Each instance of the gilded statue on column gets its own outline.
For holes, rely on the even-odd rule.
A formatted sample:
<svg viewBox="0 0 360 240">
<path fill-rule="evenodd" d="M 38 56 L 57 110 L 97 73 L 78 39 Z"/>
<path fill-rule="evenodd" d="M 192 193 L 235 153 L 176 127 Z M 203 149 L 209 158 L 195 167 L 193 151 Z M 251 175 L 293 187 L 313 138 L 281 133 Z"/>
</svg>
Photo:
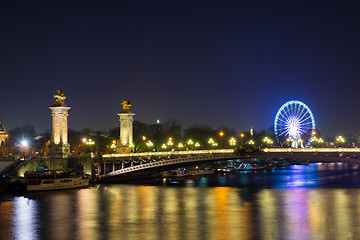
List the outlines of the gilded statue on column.
<svg viewBox="0 0 360 240">
<path fill-rule="evenodd" d="M 54 97 L 56 100 L 55 99 L 55 104 L 53 105 L 54 107 L 61 106 L 67 106 L 64 102 L 66 98 L 66 96 L 65 96 L 63 91 L 61 90 L 56 90 L 56 92 L 54 96 Z"/>
<path fill-rule="evenodd" d="M 123 106 L 123 110 L 121 112 L 123 113 L 127 113 L 132 111 L 130 111 L 131 103 L 131 102 L 126 99 L 125 98 L 121 104 Z"/>
</svg>

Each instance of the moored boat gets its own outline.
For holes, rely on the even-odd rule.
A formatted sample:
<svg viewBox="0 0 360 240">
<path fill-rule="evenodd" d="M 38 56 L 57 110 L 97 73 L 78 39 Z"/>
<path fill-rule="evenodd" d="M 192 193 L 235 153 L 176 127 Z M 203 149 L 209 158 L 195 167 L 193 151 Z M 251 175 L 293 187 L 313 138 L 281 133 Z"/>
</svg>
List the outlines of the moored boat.
<svg viewBox="0 0 360 240">
<path fill-rule="evenodd" d="M 38 191 L 55 190 L 85 187 L 89 186 L 90 180 L 90 176 L 82 174 L 83 175 L 77 174 L 74 171 L 58 170 L 47 170 L 43 171 L 30 171 L 25 173 L 25 177 L 21 180 L 26 184 L 26 191 Z"/>
</svg>

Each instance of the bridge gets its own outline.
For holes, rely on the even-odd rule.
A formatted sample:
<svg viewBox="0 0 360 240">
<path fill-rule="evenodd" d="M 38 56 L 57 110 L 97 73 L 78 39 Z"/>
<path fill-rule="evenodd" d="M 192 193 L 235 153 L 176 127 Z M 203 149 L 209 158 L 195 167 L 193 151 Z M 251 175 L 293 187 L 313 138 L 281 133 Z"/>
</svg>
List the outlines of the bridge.
<svg viewBox="0 0 360 240">
<path fill-rule="evenodd" d="M 196 163 L 202 163 L 221 160 L 237 159 L 238 155 L 234 153 L 234 149 L 220 149 L 216 150 L 205 150 L 183 151 L 157 152 L 132 153 L 130 154 L 111 154 L 103 155 L 104 161 L 98 169 L 102 173 L 98 172 L 102 181 L 112 181 L 118 178 L 122 178 L 130 176 L 145 175 L 151 174 L 155 171 L 157 172 L 181 166 L 190 165 Z"/>
<path fill-rule="evenodd" d="M 199 163 L 236 159 L 285 159 L 301 161 L 318 162 L 333 162 L 340 161 L 345 162 L 360 163 L 360 149 L 356 148 L 268 148 L 257 151 L 247 152 L 241 153 L 237 153 L 232 149 L 205 150 L 183 151 L 161 152 L 152 152 L 121 154 L 109 154 L 103 155 L 103 160 L 97 163 L 97 170 L 101 181 L 112 181 L 123 178 L 150 175 L 154 173 L 177 167 Z"/>
</svg>

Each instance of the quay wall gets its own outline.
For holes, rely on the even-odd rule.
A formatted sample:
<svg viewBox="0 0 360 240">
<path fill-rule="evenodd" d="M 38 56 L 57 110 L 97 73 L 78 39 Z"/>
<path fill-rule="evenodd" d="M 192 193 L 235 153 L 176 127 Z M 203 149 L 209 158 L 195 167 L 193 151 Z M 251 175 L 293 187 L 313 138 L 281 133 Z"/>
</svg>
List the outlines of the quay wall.
<svg viewBox="0 0 360 240">
<path fill-rule="evenodd" d="M 0 174 L 4 173 L 10 168 L 12 168 L 10 167 L 16 163 L 15 159 L 11 158 L 0 158 Z"/>
<path fill-rule="evenodd" d="M 91 175 L 93 171 L 94 167 L 94 160 L 93 158 L 84 156 L 85 157 L 77 158 L 66 158 L 62 159 L 42 158 L 34 158 L 27 161 L 20 165 L 17 171 L 17 175 L 20 177 L 23 177 L 25 172 L 28 171 L 35 171 L 40 167 L 44 167 L 50 170 L 70 169 L 74 169 L 78 167 L 78 166 L 82 166 L 84 169 L 86 174 L 87 174 Z"/>
</svg>

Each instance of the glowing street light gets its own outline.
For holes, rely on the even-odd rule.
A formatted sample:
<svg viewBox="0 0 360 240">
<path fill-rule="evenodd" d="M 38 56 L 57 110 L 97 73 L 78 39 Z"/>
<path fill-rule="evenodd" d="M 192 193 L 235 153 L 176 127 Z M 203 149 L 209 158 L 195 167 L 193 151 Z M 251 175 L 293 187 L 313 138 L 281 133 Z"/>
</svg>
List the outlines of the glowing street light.
<svg viewBox="0 0 360 240">
<path fill-rule="evenodd" d="M 148 147 L 152 147 L 154 145 L 152 141 L 148 140 L 150 141 L 146 142 L 146 144 Z"/>
<path fill-rule="evenodd" d="M 212 147 L 214 147 L 218 146 L 218 142 L 217 144 L 211 137 L 208 142 Z"/>
<path fill-rule="evenodd" d="M 229 141 L 229 142 L 231 146 L 235 146 L 236 144 L 236 140 L 233 136 Z"/>
<path fill-rule="evenodd" d="M 28 146 L 28 141 L 26 140 L 22 140 L 20 143 L 21 145 L 24 149 L 24 156 L 22 160 L 25 160 L 26 154 L 26 149 Z"/>
<path fill-rule="evenodd" d="M 90 139 L 86 141 L 86 145 L 93 145 L 96 143 L 91 139 Z"/>
<path fill-rule="evenodd" d="M 340 143 L 344 143 L 345 141 L 345 140 L 342 136 L 338 136 L 336 139 L 336 141 Z"/>
<path fill-rule="evenodd" d="M 27 147 L 28 145 L 28 141 L 27 140 L 23 140 L 22 139 L 21 144 L 23 147 Z"/>
<path fill-rule="evenodd" d="M 272 141 L 269 137 L 265 137 L 263 140 L 263 142 L 264 142 L 268 144 L 273 144 L 273 139 Z"/>
<path fill-rule="evenodd" d="M 253 145 L 256 143 L 252 140 L 251 139 L 248 143 L 248 144 Z"/>
<path fill-rule="evenodd" d="M 199 146 L 200 148 L 200 143 L 198 142 L 196 142 L 194 146 L 198 148 Z"/>
<path fill-rule="evenodd" d="M 311 142 L 315 144 L 316 143 L 322 143 L 325 141 L 321 138 L 317 138 L 316 136 L 313 136 L 311 140 Z"/>
</svg>

